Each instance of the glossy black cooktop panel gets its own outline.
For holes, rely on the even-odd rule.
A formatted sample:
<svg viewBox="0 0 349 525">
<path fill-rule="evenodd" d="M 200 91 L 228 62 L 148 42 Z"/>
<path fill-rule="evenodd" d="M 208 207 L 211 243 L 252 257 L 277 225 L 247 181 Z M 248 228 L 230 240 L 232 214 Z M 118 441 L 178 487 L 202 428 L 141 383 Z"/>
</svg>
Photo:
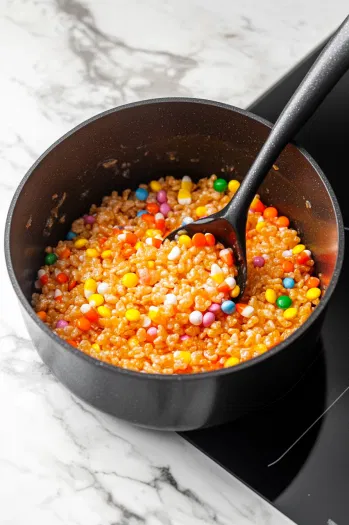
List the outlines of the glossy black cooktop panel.
<svg viewBox="0 0 349 525">
<path fill-rule="evenodd" d="M 322 332 L 318 356 L 305 375 L 287 396 L 270 407 L 229 424 L 216 428 L 186 433 L 182 435 L 229 471 L 258 492 L 299 525 L 349 525 L 349 306 L 349 228 L 346 232 L 346 257 L 340 280 L 328 310 Z M 342 207 L 345 222 L 349 227 L 349 208 L 346 204 L 346 194 L 342 175 L 348 171 L 349 132 L 342 136 L 340 129 L 349 129 L 349 75 L 347 74 L 336 89 L 328 98 L 296 140 L 313 155 L 324 170 L 336 192 Z M 317 55 L 317 50 L 249 109 L 273 122 Z"/>
</svg>

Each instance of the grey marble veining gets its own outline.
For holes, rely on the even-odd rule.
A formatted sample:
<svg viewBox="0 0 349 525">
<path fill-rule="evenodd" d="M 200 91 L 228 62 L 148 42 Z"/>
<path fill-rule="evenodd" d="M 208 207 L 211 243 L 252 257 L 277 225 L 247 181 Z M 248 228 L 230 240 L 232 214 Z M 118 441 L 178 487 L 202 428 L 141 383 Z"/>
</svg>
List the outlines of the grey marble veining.
<svg viewBox="0 0 349 525">
<path fill-rule="evenodd" d="M 86 118 L 118 104 L 158 96 L 196 96 L 246 106 L 338 25 L 346 13 L 346 2 L 340 1 L 263 0 L 217 0 L 140 1 L 129 0 L 1 0 L 0 5 L 0 60 L 1 82 L 0 113 L 0 220 L 2 233 L 9 202 L 18 183 L 32 163 L 54 140 Z M 259 497 L 175 434 L 142 430 L 98 412 L 77 399 L 58 383 L 39 359 L 24 327 L 16 300 L 8 279 L 1 253 L 0 336 L 0 408 L 1 412 L 0 451 L 0 522 L 12 525 L 32 524 L 39 525 L 126 525 L 130 524 L 165 525 L 187 524 L 285 525 L 290 522 Z"/>
</svg>

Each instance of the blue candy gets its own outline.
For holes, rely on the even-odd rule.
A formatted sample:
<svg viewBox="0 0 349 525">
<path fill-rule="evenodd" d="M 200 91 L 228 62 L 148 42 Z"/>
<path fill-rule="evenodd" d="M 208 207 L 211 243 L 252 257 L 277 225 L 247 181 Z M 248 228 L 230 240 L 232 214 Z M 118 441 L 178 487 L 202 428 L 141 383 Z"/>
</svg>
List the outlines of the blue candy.
<svg viewBox="0 0 349 525">
<path fill-rule="evenodd" d="M 293 278 L 287 277 L 283 279 L 283 286 L 288 289 L 290 289 L 294 288 L 295 284 L 295 282 Z"/>
<path fill-rule="evenodd" d="M 145 201 L 147 199 L 148 195 L 148 191 L 146 189 L 142 188 L 138 188 L 135 193 L 137 199 L 143 201 Z"/>
<path fill-rule="evenodd" d="M 71 231 L 69 231 L 66 235 L 66 239 L 69 240 L 73 240 L 76 236 L 77 238 L 77 234 Z"/>
<path fill-rule="evenodd" d="M 183 219 L 182 226 L 186 226 L 186 225 L 191 223 L 195 221 L 190 217 L 186 217 Z"/>
<path fill-rule="evenodd" d="M 234 302 L 230 300 L 227 300 L 223 302 L 221 306 L 222 311 L 226 314 L 231 314 L 235 312 L 236 307 Z"/>
<path fill-rule="evenodd" d="M 137 213 L 137 217 L 141 216 L 148 213 L 146 210 L 139 210 Z"/>
</svg>

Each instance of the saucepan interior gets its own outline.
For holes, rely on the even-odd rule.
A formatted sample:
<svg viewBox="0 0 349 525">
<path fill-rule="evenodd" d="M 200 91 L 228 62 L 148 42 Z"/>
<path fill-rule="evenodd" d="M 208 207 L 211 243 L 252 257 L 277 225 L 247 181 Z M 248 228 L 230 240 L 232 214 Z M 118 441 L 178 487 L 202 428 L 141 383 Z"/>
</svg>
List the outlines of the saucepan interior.
<svg viewBox="0 0 349 525">
<path fill-rule="evenodd" d="M 129 105 L 112 110 L 89 120 L 69 133 L 50 148 L 29 171 L 16 193 L 10 209 L 6 232 L 6 255 L 11 278 L 24 310 L 27 324 L 43 358 L 64 383 L 79 395 L 102 409 L 143 425 L 165 428 L 192 428 L 224 421 L 234 416 L 234 409 L 229 406 L 229 394 L 225 391 L 222 411 L 217 410 L 216 401 L 221 385 L 216 382 L 206 409 L 201 409 L 200 416 L 189 423 L 189 413 L 181 421 L 177 411 L 185 402 L 181 393 L 171 416 L 162 421 L 154 409 L 154 421 L 144 413 L 144 407 L 116 409 L 101 401 L 103 388 L 99 385 L 99 397 L 85 395 L 69 376 L 67 364 L 57 366 L 57 358 L 51 355 L 53 346 L 60 347 L 59 353 L 74 355 L 75 364 L 80 359 L 96 370 L 96 361 L 71 348 L 47 330 L 31 311 L 30 300 L 37 271 L 42 263 L 44 250 L 47 245 L 55 245 L 67 232 L 72 221 L 86 212 L 92 203 L 99 203 L 104 195 L 143 183 L 169 173 L 180 178 L 184 173 L 196 179 L 215 173 L 227 178 L 243 178 L 247 170 L 269 133 L 269 124 L 244 111 L 222 104 L 192 99 L 158 99 Z M 277 354 L 303 336 L 324 309 L 337 281 L 343 257 L 343 227 L 337 202 L 328 182 L 314 161 L 303 151 L 290 144 L 282 154 L 260 189 L 261 198 L 289 217 L 314 255 L 323 286 L 327 291 L 320 305 L 305 325 L 285 342 L 263 356 L 232 370 L 195 375 L 201 381 L 210 376 L 217 378 L 229 375 L 231 381 L 245 370 L 273 360 Z M 310 360 L 310 353 L 305 352 L 296 370 L 285 375 L 290 379 L 270 390 L 261 380 L 254 399 L 241 395 L 241 407 L 259 406 L 258 394 L 265 390 L 263 402 L 269 402 L 293 381 Z M 104 364 L 102 368 L 110 374 L 119 372 L 124 377 L 146 376 L 134 372 L 122 371 Z M 178 381 L 179 376 L 167 377 L 151 376 L 152 381 Z M 181 377 L 181 385 L 196 378 Z M 142 394 L 137 392 L 138 401 Z M 157 389 L 155 397 L 161 394 Z"/>
</svg>

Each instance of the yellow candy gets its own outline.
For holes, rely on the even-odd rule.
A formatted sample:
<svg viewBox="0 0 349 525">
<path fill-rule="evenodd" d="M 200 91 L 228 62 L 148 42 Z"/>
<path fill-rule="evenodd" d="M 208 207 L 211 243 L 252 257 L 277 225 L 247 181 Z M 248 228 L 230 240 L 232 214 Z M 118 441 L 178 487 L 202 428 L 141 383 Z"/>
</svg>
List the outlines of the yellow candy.
<svg viewBox="0 0 349 525">
<path fill-rule="evenodd" d="M 240 288 L 237 284 L 231 292 L 231 297 L 234 298 L 238 297 L 240 293 Z"/>
<path fill-rule="evenodd" d="M 182 361 L 186 364 L 189 364 L 191 360 L 191 352 L 187 351 L 175 351 L 173 355 L 174 355 L 174 358 L 177 362 L 177 360 Z"/>
<path fill-rule="evenodd" d="M 132 348 L 133 348 L 139 345 L 139 341 L 137 337 L 136 336 L 132 336 L 128 341 L 128 345 Z"/>
<path fill-rule="evenodd" d="M 306 296 L 306 298 L 311 301 L 312 301 L 320 297 L 321 293 L 321 290 L 318 288 L 311 288 L 307 291 Z"/>
<path fill-rule="evenodd" d="M 159 182 L 154 180 L 150 182 L 150 189 L 154 192 L 158 192 L 160 191 L 162 186 L 161 185 Z"/>
<path fill-rule="evenodd" d="M 214 281 L 218 284 L 220 284 L 224 281 L 225 277 L 224 273 L 222 272 L 218 273 L 216 273 L 212 275 L 211 276 Z"/>
<path fill-rule="evenodd" d="M 91 346 L 94 350 L 99 351 L 100 349 L 100 345 L 96 343 L 92 344 Z"/>
<path fill-rule="evenodd" d="M 296 246 L 295 246 L 292 251 L 293 254 L 298 254 L 302 252 L 305 248 L 305 245 L 301 244 L 300 244 Z"/>
<path fill-rule="evenodd" d="M 260 354 L 265 353 L 267 350 L 268 349 L 266 345 L 261 343 L 254 346 L 253 349 L 254 351 L 259 353 Z"/>
<path fill-rule="evenodd" d="M 142 242 L 141 241 L 137 241 L 137 243 L 135 245 L 135 249 L 137 250 L 142 246 Z"/>
<path fill-rule="evenodd" d="M 231 180 L 228 184 L 228 188 L 230 192 L 236 193 L 240 185 L 239 181 L 235 180 Z"/>
<path fill-rule="evenodd" d="M 266 225 L 265 221 L 259 221 L 261 222 L 257 222 L 256 227 L 257 228 L 255 228 L 257 232 L 260 232 Z"/>
<path fill-rule="evenodd" d="M 265 298 L 268 303 L 273 304 L 276 302 L 277 297 L 276 292 L 272 289 L 267 289 L 265 293 Z"/>
<path fill-rule="evenodd" d="M 296 308 L 291 307 L 291 308 L 286 309 L 283 314 L 283 317 L 288 320 L 292 320 L 293 319 L 297 316 L 298 312 L 298 309 Z"/>
<path fill-rule="evenodd" d="M 131 273 L 126 273 L 122 278 L 122 284 L 128 288 L 136 286 L 139 280 L 137 275 L 134 273 L 133 273 L 129 272 Z"/>
<path fill-rule="evenodd" d="M 92 307 L 93 306 L 99 306 L 103 304 L 104 303 L 104 299 L 103 295 L 94 293 L 88 299 L 88 300 Z"/>
<path fill-rule="evenodd" d="M 188 191 L 184 189 L 180 189 L 178 193 L 178 203 L 182 205 L 190 204 L 191 202 L 191 193 Z"/>
<path fill-rule="evenodd" d="M 155 307 L 150 307 L 148 314 L 149 318 L 153 321 L 155 321 L 157 318 L 159 314 L 159 309 Z"/>
<path fill-rule="evenodd" d="M 101 256 L 103 259 L 112 258 L 113 254 L 111 250 L 109 248 L 108 250 L 104 250 L 101 254 Z"/>
<path fill-rule="evenodd" d="M 97 290 L 97 284 L 95 280 L 91 278 L 89 278 L 85 281 L 84 285 L 84 289 L 89 291 L 94 292 Z"/>
<path fill-rule="evenodd" d="M 154 238 L 152 237 L 161 236 L 162 238 L 162 232 L 160 230 L 156 229 L 147 229 L 146 232 L 146 236 L 149 237 Z"/>
<path fill-rule="evenodd" d="M 232 366 L 236 366 L 241 361 L 236 357 L 231 357 L 227 359 L 224 364 L 224 368 L 230 367 Z"/>
<path fill-rule="evenodd" d="M 185 246 L 188 248 L 190 248 L 192 246 L 192 242 L 191 238 L 187 235 L 180 235 L 178 242 L 180 246 Z"/>
<path fill-rule="evenodd" d="M 112 314 L 110 309 L 108 307 L 104 306 L 99 306 L 97 309 L 98 314 L 102 317 L 105 318 L 110 318 Z"/>
<path fill-rule="evenodd" d="M 150 267 L 152 270 L 155 266 L 155 262 L 153 261 L 148 261 L 147 265 L 149 269 Z"/>
<path fill-rule="evenodd" d="M 88 248 L 86 251 L 86 253 L 87 257 L 94 258 L 94 257 L 98 257 L 99 253 L 96 249 L 92 248 Z"/>
<path fill-rule="evenodd" d="M 204 206 L 200 206 L 196 208 L 196 214 L 199 218 L 207 215 L 207 208 Z"/>
<path fill-rule="evenodd" d="M 128 321 L 138 321 L 140 318 L 140 313 L 137 309 L 131 308 L 126 311 L 125 316 Z"/>
<path fill-rule="evenodd" d="M 78 249 L 82 248 L 88 244 L 88 240 L 84 238 L 80 238 L 82 239 L 77 239 L 74 243 L 74 247 L 78 248 Z"/>
</svg>

